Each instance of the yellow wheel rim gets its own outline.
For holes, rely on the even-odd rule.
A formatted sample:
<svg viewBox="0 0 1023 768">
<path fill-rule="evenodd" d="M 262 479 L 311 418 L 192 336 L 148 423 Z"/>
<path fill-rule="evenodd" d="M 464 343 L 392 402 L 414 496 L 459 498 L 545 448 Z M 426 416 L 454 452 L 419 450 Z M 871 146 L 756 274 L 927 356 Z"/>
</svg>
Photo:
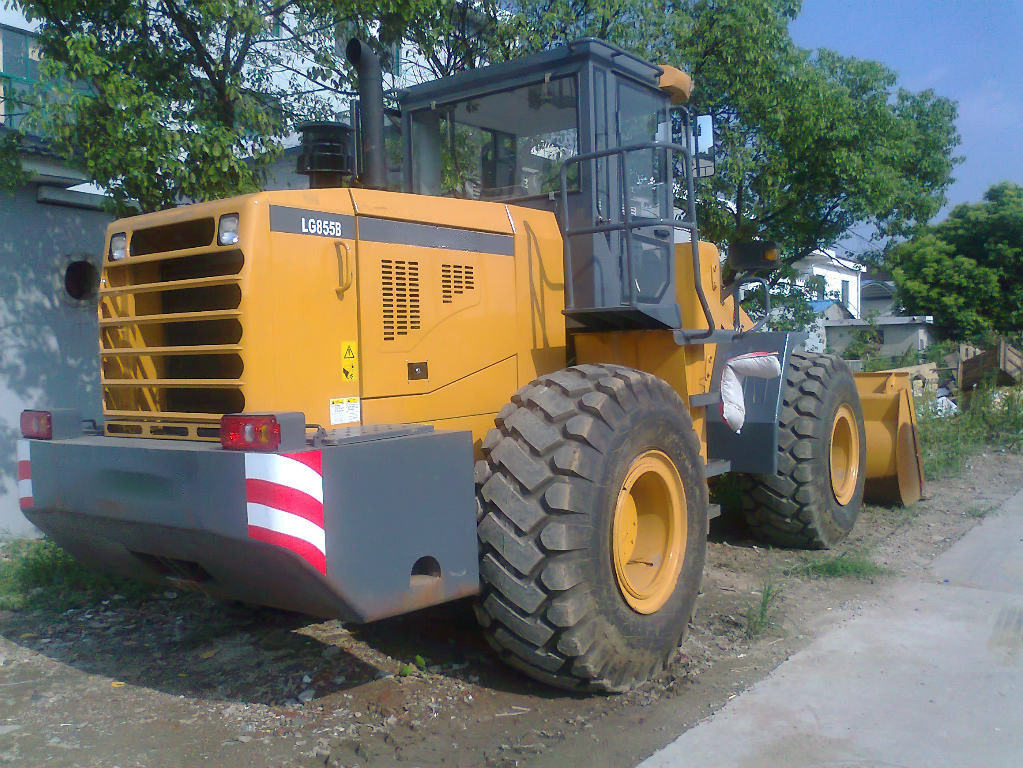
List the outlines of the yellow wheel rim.
<svg viewBox="0 0 1023 768">
<path fill-rule="evenodd" d="M 687 535 L 687 521 L 685 493 L 679 473 L 667 455 L 657 450 L 649 450 L 637 457 L 628 470 L 617 499 L 612 526 L 612 557 L 618 586 L 628 605 L 638 613 L 647 614 L 654 613 L 666 603 L 674 591 L 683 565 Z"/>
<path fill-rule="evenodd" d="M 842 506 L 850 502 L 856 491 L 860 465 L 860 441 L 854 413 L 849 405 L 843 403 L 836 412 L 831 431 L 830 446 L 830 475 L 832 490 L 836 501 Z"/>
</svg>

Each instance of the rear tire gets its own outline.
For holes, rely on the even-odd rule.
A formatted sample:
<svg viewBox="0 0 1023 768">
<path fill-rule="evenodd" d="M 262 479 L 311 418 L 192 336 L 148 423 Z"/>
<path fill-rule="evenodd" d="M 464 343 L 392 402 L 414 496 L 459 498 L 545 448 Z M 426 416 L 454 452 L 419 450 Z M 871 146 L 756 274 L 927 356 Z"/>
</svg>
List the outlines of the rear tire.
<svg viewBox="0 0 1023 768">
<path fill-rule="evenodd" d="M 630 689 L 660 671 L 676 649 L 691 619 L 702 576 L 706 547 L 708 493 L 697 439 L 683 403 L 665 382 L 649 374 L 613 365 L 580 365 L 538 378 L 515 394 L 483 442 L 483 459 L 476 468 L 482 589 L 476 612 L 490 644 L 507 663 L 543 682 L 567 689 L 617 692 Z"/>
<path fill-rule="evenodd" d="M 772 545 L 805 548 L 827 548 L 839 542 L 851 531 L 861 510 L 865 472 L 865 438 L 862 412 L 854 378 L 845 362 L 836 356 L 797 351 L 791 354 L 786 374 L 779 427 L 778 470 L 777 475 L 741 475 L 742 507 L 747 522 L 757 538 Z"/>
</svg>

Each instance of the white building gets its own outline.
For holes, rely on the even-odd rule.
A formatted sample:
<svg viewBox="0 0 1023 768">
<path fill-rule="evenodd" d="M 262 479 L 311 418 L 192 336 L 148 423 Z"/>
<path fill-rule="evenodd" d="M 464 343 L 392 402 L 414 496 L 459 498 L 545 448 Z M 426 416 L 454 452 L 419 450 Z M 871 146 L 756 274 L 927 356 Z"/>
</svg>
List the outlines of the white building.
<svg viewBox="0 0 1023 768">
<path fill-rule="evenodd" d="M 796 283 L 804 284 L 813 277 L 823 278 L 824 284 L 822 295 L 815 297 L 822 300 L 835 299 L 841 302 L 849 311 L 853 318 L 861 318 L 861 292 L 862 274 L 866 271 L 866 267 L 852 260 L 840 257 L 829 251 L 816 251 L 816 252 L 794 264 L 800 276 Z"/>
</svg>

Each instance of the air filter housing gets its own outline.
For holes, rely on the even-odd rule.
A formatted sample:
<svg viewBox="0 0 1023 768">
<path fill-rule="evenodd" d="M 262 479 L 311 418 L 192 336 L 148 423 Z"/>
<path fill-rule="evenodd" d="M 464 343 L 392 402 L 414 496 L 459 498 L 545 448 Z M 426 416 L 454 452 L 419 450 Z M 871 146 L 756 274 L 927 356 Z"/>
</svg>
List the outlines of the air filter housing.
<svg viewBox="0 0 1023 768">
<path fill-rule="evenodd" d="M 301 149 L 297 162 L 296 173 L 309 176 L 309 188 L 341 187 L 343 179 L 353 174 L 352 129 L 348 124 L 337 122 L 307 122 L 297 128 L 302 134 Z"/>
</svg>

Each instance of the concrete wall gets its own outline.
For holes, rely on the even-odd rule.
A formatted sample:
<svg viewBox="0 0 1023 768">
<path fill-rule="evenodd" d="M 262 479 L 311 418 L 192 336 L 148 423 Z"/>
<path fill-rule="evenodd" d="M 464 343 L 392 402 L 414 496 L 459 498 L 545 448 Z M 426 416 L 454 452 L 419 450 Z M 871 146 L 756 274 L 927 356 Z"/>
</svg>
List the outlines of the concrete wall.
<svg viewBox="0 0 1023 768">
<path fill-rule="evenodd" d="M 101 414 L 96 299 L 74 301 L 64 289 L 64 275 L 67 264 L 77 259 L 87 259 L 99 269 L 108 216 L 102 212 L 36 203 L 36 184 L 30 184 L 12 194 L 0 192 L 0 536 L 32 534 L 33 529 L 20 513 L 16 489 L 15 441 L 19 435 L 19 417 L 22 409 L 45 406 L 79 407 L 85 418 L 98 418 Z"/>
<path fill-rule="evenodd" d="M 932 341 L 930 328 L 926 325 L 918 323 L 899 325 L 883 325 L 877 327 L 882 334 L 882 344 L 877 354 L 881 357 L 897 357 L 912 349 L 919 351 L 927 348 Z M 867 326 L 828 326 L 826 330 L 828 351 L 840 354 L 847 348 L 853 339 L 855 334 Z"/>
<path fill-rule="evenodd" d="M 899 326 L 894 325 L 884 327 L 884 343 L 880 351 L 880 355 L 893 357 L 903 354 L 909 350 L 921 351 L 927 348 L 931 341 L 929 329 L 922 325 Z"/>
<path fill-rule="evenodd" d="M 865 318 L 869 318 L 873 316 L 892 316 L 895 312 L 895 306 L 894 297 L 889 296 L 881 298 L 869 298 L 861 296 L 861 317 Z"/>
</svg>

